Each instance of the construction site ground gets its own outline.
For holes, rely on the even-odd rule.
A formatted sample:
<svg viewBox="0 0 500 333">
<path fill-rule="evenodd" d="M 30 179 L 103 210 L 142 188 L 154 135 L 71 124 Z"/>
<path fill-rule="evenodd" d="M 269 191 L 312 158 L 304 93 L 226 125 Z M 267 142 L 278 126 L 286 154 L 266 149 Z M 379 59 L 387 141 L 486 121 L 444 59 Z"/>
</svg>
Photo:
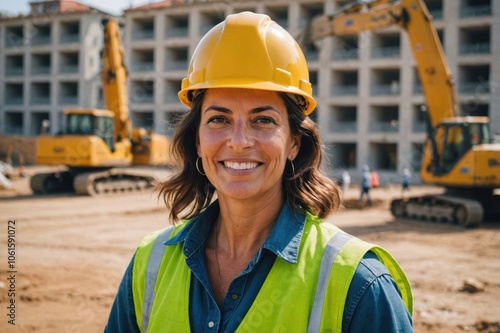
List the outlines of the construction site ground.
<svg viewBox="0 0 500 333">
<path fill-rule="evenodd" d="M 157 194 L 151 192 L 114 194 L 102 197 L 87 197 L 70 194 L 42 196 L 32 195 L 29 189 L 29 175 L 40 171 L 40 167 L 26 167 L 28 177 L 12 179 L 13 189 L 0 190 L 0 265 L 2 275 L 0 281 L 0 332 L 102 332 L 121 277 L 139 241 L 149 232 L 163 228 L 168 224 L 167 212 Z M 333 223 L 350 233 L 363 239 L 383 246 L 393 254 L 407 274 L 412 285 L 414 297 L 414 332 L 448 333 L 455 332 L 500 332 L 500 222 L 488 221 L 478 228 L 464 229 L 451 225 L 439 225 L 393 218 L 389 210 L 390 200 L 401 195 L 400 186 L 394 185 L 372 190 L 374 207 L 358 208 L 359 187 L 353 186 L 345 193 L 346 207 L 329 218 L 327 223 Z M 15 219 L 15 274 L 8 273 L 7 241 L 13 232 L 8 226 Z M 409 191 L 412 195 L 442 191 L 436 187 L 415 186 Z M 171 171 L 157 168 L 151 171 L 159 179 L 166 177 Z M 6 307 L 15 300 L 14 325 L 10 323 L 12 311 Z M 15 275 L 14 285 L 8 278 Z M 13 286 L 15 291 L 15 297 L 10 292 Z"/>
</svg>

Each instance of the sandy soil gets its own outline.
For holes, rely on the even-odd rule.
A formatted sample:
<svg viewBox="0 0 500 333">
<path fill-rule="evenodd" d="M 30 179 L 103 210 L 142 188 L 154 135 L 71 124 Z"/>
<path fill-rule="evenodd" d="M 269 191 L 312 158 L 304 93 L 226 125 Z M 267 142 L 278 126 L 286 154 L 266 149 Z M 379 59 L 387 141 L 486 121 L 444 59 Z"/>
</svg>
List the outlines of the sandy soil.
<svg viewBox="0 0 500 333">
<path fill-rule="evenodd" d="M 0 332 L 102 332 L 119 282 L 135 248 L 144 235 L 167 225 L 167 213 L 155 194 L 148 192 L 100 197 L 83 197 L 72 195 L 32 196 L 28 187 L 28 177 L 13 180 L 14 189 L 0 191 L 0 265 L 1 269 L 0 290 Z M 393 219 L 388 209 L 388 201 L 399 194 L 399 188 L 382 188 L 372 191 L 377 204 L 371 208 L 358 209 L 354 203 L 359 189 L 351 188 L 346 195 L 347 208 L 332 216 L 328 221 L 361 238 L 383 246 L 395 256 L 408 275 L 413 287 L 415 303 L 414 316 L 415 332 L 447 333 L 456 332 L 500 332 L 500 222 L 490 222 L 478 228 L 466 230 L 457 227 Z M 9 317 L 10 285 L 7 262 L 8 220 L 15 220 L 16 255 L 15 260 L 15 326 L 8 324 Z M 413 193 L 439 191 L 430 187 L 411 188 Z M 161 178 L 166 173 L 156 169 L 155 174 Z M 35 170 L 28 168 L 26 173 L 31 174 Z M 480 290 L 469 287 L 468 282 Z"/>
</svg>

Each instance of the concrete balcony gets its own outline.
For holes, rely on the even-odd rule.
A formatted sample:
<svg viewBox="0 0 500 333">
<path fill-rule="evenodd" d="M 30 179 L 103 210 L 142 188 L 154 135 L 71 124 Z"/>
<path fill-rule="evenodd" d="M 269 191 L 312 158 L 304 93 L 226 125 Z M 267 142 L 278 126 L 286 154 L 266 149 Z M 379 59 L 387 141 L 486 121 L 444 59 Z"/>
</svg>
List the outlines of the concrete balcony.
<svg viewBox="0 0 500 333">
<path fill-rule="evenodd" d="M 6 136 L 7 135 L 23 135 L 23 130 L 22 126 L 7 126 L 7 124 L 4 128 Z"/>
<path fill-rule="evenodd" d="M 136 41 L 143 40 L 149 40 L 154 39 L 154 30 L 134 30 L 136 31 L 132 31 L 132 40 Z"/>
<path fill-rule="evenodd" d="M 23 105 L 24 99 L 22 96 L 5 96 L 5 104 L 8 105 Z"/>
<path fill-rule="evenodd" d="M 34 36 L 31 40 L 31 45 L 50 45 L 51 43 L 51 37 L 49 36 Z"/>
<path fill-rule="evenodd" d="M 165 30 L 165 37 L 168 38 L 172 38 L 187 37 L 189 36 L 189 32 L 188 27 L 170 27 L 166 29 Z"/>
<path fill-rule="evenodd" d="M 17 76 L 23 76 L 24 74 L 24 68 L 16 67 L 7 67 L 5 71 L 5 76 L 10 76 L 8 77 Z"/>
<path fill-rule="evenodd" d="M 189 63 L 187 59 L 185 60 L 165 60 L 164 70 L 167 71 L 186 71 L 188 68 Z"/>
<path fill-rule="evenodd" d="M 74 73 L 78 73 L 79 71 L 79 67 L 77 64 L 71 65 L 60 65 L 59 70 L 59 72 L 65 74 Z"/>
<path fill-rule="evenodd" d="M 357 122 L 353 121 L 341 121 L 331 120 L 329 124 L 329 132 L 332 133 L 353 133 L 357 132 Z"/>
<path fill-rule="evenodd" d="M 154 95 L 150 94 L 143 94 L 138 93 L 134 94 L 131 94 L 130 98 L 130 102 L 134 104 L 150 104 L 154 103 Z"/>
<path fill-rule="evenodd" d="M 79 101 L 78 96 L 74 95 L 63 95 L 58 97 L 58 104 L 61 105 L 78 105 L 79 103 Z"/>
<path fill-rule="evenodd" d="M 400 93 L 400 86 L 395 84 L 380 84 L 376 85 L 372 85 L 370 88 L 371 94 L 372 96 L 391 95 L 399 95 Z"/>
<path fill-rule="evenodd" d="M 31 70 L 31 74 L 34 75 L 47 75 L 51 73 L 51 67 L 49 66 L 38 66 L 36 67 L 32 67 Z"/>
<path fill-rule="evenodd" d="M 396 46 L 392 47 L 375 47 L 371 49 L 371 58 L 373 59 L 388 58 L 396 58 L 400 57 L 400 48 L 399 46 Z"/>
<path fill-rule="evenodd" d="M 491 50 L 491 46 L 490 43 L 469 43 L 465 44 L 461 44 L 459 47 L 459 53 L 462 55 L 486 54 L 490 54 Z"/>
<path fill-rule="evenodd" d="M 131 68 L 133 72 L 139 72 L 150 71 L 154 70 L 154 62 L 138 62 L 132 64 Z"/>
<path fill-rule="evenodd" d="M 358 86 L 356 85 L 348 85 L 344 86 L 332 86 L 330 92 L 331 96 L 357 96 L 358 94 Z"/>
<path fill-rule="evenodd" d="M 332 52 L 332 60 L 336 60 L 340 61 L 347 60 L 358 60 L 359 58 L 359 50 L 356 48 L 340 48 L 342 49 L 337 49 Z"/>
<path fill-rule="evenodd" d="M 458 88 L 459 93 L 463 94 L 474 95 L 486 94 L 490 93 L 490 82 L 488 81 L 484 81 L 482 82 L 463 82 L 459 83 Z"/>
<path fill-rule="evenodd" d="M 63 44 L 72 43 L 76 43 L 80 42 L 80 34 L 64 34 L 60 36 L 60 43 Z"/>
<path fill-rule="evenodd" d="M 469 6 L 461 7 L 460 10 L 460 17 L 463 18 L 479 17 L 486 16 L 491 16 L 492 12 L 491 7 L 491 5 L 483 5 L 479 6 Z"/>
<path fill-rule="evenodd" d="M 31 99 L 30 104 L 33 105 L 50 105 L 50 96 L 32 96 Z"/>
<path fill-rule="evenodd" d="M 389 122 L 383 121 L 372 121 L 369 125 L 369 131 L 372 132 L 398 132 L 399 130 L 399 126 L 398 121 L 394 120 Z"/>
</svg>

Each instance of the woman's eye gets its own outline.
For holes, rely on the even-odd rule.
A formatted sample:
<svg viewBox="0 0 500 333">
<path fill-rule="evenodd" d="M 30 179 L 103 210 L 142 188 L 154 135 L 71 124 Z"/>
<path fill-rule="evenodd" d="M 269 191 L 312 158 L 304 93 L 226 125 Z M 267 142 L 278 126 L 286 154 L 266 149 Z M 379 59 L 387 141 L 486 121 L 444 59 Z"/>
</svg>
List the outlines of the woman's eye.
<svg viewBox="0 0 500 333">
<path fill-rule="evenodd" d="M 255 121 L 255 122 L 265 124 L 274 124 L 276 123 L 274 119 L 270 117 L 258 117 Z"/>
<path fill-rule="evenodd" d="M 208 123 L 222 123 L 226 122 L 226 119 L 224 117 L 220 116 L 216 116 L 209 118 Z"/>
</svg>

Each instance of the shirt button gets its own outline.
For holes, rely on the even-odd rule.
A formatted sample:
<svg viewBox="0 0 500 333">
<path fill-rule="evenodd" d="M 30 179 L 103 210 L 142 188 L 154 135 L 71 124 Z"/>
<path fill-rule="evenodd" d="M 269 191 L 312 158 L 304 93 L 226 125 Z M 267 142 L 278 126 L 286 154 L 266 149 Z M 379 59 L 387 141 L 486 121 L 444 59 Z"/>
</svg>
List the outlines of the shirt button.
<svg viewBox="0 0 500 333">
<path fill-rule="evenodd" d="M 233 300 L 237 300 L 238 299 L 238 295 L 236 294 L 232 294 L 231 297 Z"/>
<path fill-rule="evenodd" d="M 211 320 L 208 324 L 209 329 L 210 328 L 213 328 L 215 325 L 216 324 L 212 321 Z"/>
</svg>

